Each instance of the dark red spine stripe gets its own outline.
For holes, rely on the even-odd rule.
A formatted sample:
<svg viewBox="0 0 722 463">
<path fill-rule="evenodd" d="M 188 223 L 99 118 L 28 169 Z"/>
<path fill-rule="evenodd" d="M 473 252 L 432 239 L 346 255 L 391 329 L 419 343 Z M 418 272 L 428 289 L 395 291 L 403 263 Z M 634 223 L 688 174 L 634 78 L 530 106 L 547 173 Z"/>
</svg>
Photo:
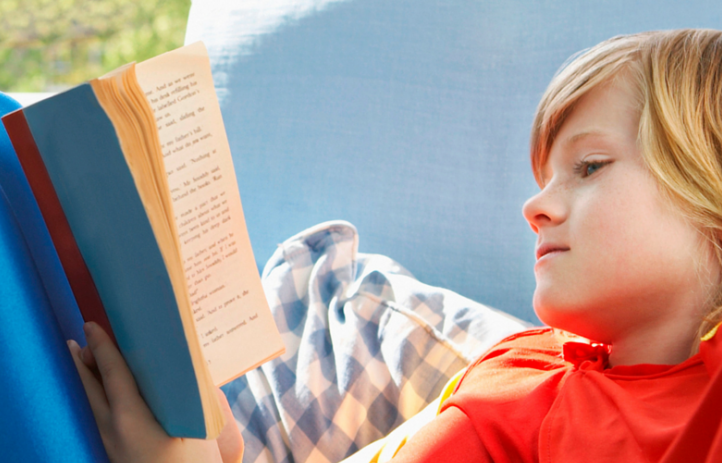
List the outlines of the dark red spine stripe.
<svg viewBox="0 0 722 463">
<path fill-rule="evenodd" d="M 22 110 L 17 110 L 3 117 L 2 119 L 37 202 L 81 313 L 85 321 L 93 321 L 102 326 L 115 342 L 115 338 L 100 297 L 94 282 L 75 240 L 71 229 L 51 181 Z"/>
</svg>

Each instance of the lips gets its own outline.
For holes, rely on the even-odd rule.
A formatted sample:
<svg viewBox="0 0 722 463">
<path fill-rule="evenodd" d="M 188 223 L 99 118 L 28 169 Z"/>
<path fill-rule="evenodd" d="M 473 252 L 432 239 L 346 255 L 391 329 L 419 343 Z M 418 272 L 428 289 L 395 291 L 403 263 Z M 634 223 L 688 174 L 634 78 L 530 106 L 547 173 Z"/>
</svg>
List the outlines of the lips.
<svg viewBox="0 0 722 463">
<path fill-rule="evenodd" d="M 549 243 L 543 243 L 537 247 L 536 252 L 536 259 L 538 260 L 546 255 L 551 253 L 568 251 L 570 248 L 566 246 Z"/>
</svg>

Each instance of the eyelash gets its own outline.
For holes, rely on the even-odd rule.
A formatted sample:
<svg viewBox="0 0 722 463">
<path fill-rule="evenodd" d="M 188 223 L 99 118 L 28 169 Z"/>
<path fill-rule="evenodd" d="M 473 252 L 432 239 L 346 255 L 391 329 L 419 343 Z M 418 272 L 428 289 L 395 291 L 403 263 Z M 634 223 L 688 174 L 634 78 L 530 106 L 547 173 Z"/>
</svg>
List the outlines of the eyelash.
<svg viewBox="0 0 722 463">
<path fill-rule="evenodd" d="M 584 160 L 580 161 L 575 165 L 573 170 L 575 174 L 580 175 L 584 178 L 594 174 L 594 172 L 588 174 L 588 167 L 593 166 L 597 166 L 599 169 L 610 163 L 612 161 L 588 161 Z"/>
</svg>

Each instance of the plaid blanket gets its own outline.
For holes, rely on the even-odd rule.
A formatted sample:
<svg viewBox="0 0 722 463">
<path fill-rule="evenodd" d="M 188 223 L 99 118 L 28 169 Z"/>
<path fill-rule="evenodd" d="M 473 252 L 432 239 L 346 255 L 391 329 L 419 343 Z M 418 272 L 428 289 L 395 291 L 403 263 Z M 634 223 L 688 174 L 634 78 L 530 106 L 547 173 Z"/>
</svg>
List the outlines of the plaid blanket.
<svg viewBox="0 0 722 463">
<path fill-rule="evenodd" d="M 365 445 L 384 436 L 436 398 L 448 379 L 502 338 L 526 328 L 525 323 L 447 290 L 424 285 L 387 256 L 358 253 L 358 236 L 355 228 L 347 222 L 328 222 L 304 231 L 281 244 L 264 269 L 262 278 L 267 297 L 288 351 L 283 355 L 223 387 L 245 440 L 244 462 L 336 462 L 352 454 Z"/>
</svg>

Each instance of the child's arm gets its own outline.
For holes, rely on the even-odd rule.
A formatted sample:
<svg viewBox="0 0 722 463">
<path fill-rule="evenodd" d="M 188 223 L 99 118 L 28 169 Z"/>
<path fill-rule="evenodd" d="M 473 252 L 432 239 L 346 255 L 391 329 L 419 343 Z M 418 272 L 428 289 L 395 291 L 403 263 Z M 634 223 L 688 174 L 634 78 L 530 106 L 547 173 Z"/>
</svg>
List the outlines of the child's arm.
<svg viewBox="0 0 722 463">
<path fill-rule="evenodd" d="M 243 441 L 224 395 L 218 391 L 225 409 L 227 424 L 217 440 L 170 438 L 156 420 L 139 393 L 133 377 L 121 355 L 106 333 L 97 324 L 88 323 L 84 326 L 88 347 L 81 350 L 77 343 L 69 340 L 68 344 L 88 397 L 108 455 L 113 463 L 135 462 L 142 463 L 211 462 L 240 463 L 243 453 Z"/>
</svg>

